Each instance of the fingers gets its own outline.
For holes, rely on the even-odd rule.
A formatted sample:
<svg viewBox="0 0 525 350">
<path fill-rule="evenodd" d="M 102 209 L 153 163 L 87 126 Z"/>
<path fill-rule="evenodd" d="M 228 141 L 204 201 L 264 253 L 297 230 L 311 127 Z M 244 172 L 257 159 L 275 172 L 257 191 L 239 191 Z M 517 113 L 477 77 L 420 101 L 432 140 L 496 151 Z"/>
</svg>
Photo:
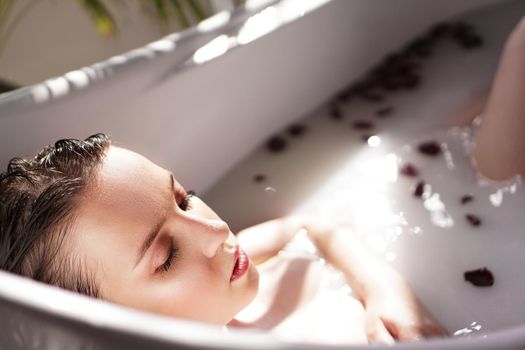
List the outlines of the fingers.
<svg viewBox="0 0 525 350">
<path fill-rule="evenodd" d="M 397 339 L 401 341 L 419 341 L 423 339 L 424 335 L 422 331 L 419 327 L 404 327 L 399 330 L 398 337 Z"/>
<path fill-rule="evenodd" d="M 438 323 L 432 320 L 427 320 L 421 323 L 401 324 L 396 323 L 392 321 L 384 319 L 383 322 L 386 328 L 393 337 L 395 339 L 401 341 L 419 341 L 425 338 L 436 337 L 441 337 L 448 336 L 448 331 Z"/>
<path fill-rule="evenodd" d="M 401 341 L 417 341 L 421 340 L 425 338 L 439 337 L 443 337 L 448 336 L 448 332 L 442 327 L 436 324 L 431 325 L 405 327 L 400 330 L 398 338 Z"/>
<path fill-rule="evenodd" d="M 385 327 L 394 338 L 394 339 L 402 341 L 418 341 L 424 338 L 423 328 L 416 324 L 410 324 L 407 322 L 401 323 L 397 323 L 388 319 L 381 318 Z"/>
<path fill-rule="evenodd" d="M 440 324 L 436 323 L 432 322 L 434 323 L 425 326 L 423 330 L 423 333 L 425 337 L 445 337 L 449 336 L 449 332 L 442 326 Z"/>
<path fill-rule="evenodd" d="M 390 345 L 396 343 L 393 337 L 379 318 L 367 315 L 365 322 L 365 329 L 369 343 L 385 344 Z"/>
</svg>

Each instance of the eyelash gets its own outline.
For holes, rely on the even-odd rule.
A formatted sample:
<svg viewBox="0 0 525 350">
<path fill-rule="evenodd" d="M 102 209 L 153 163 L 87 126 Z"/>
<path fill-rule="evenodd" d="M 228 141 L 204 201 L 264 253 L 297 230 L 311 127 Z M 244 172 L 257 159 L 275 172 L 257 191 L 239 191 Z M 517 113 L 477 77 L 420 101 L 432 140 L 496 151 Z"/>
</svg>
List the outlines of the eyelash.
<svg viewBox="0 0 525 350">
<path fill-rule="evenodd" d="M 190 209 L 191 209 L 191 204 L 190 202 L 192 197 L 195 196 L 195 192 L 191 190 L 189 191 L 188 191 L 182 202 L 179 204 L 178 205 L 181 210 L 186 211 Z"/>
<path fill-rule="evenodd" d="M 157 268 L 157 272 L 166 272 L 169 270 L 178 254 L 178 249 L 175 248 L 172 241 L 170 244 L 169 252 L 168 256 L 166 260 L 162 265 Z M 192 208 L 190 203 L 191 199 L 195 194 L 195 191 L 189 190 L 186 194 L 182 202 L 178 205 L 180 209 L 186 211 Z"/>
<path fill-rule="evenodd" d="M 162 265 L 157 268 L 157 272 L 167 272 L 170 268 L 172 266 L 173 262 L 178 255 L 178 249 L 171 242 L 168 256 L 166 260 Z"/>
</svg>

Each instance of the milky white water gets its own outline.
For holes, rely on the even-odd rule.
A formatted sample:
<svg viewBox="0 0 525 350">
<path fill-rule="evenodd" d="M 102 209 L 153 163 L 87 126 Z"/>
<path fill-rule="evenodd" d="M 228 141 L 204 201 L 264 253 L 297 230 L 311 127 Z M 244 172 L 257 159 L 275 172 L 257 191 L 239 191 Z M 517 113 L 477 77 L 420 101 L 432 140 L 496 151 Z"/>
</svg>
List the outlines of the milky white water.
<svg viewBox="0 0 525 350">
<path fill-rule="evenodd" d="M 444 128 L 451 116 L 489 88 L 502 45 L 510 30 L 525 13 L 525 1 L 512 1 L 460 17 L 474 26 L 485 42 L 482 48 L 464 50 L 449 38 L 435 45 L 432 56 L 422 60 L 422 84 L 417 90 L 389 92 L 380 104 L 357 98 L 341 105 L 344 115 L 342 121 L 329 118 L 328 104 L 299 119 L 309 129 L 300 137 L 292 137 L 284 131 L 279 132 L 288 142 L 288 146 L 282 153 L 270 153 L 264 145 L 235 167 L 203 197 L 235 231 L 267 219 L 297 212 L 306 212 L 351 223 L 370 246 L 405 276 L 423 301 L 450 332 L 460 336 L 478 335 L 487 336 L 488 331 L 500 329 L 525 322 L 525 195 L 520 178 L 502 182 L 486 181 L 478 175 L 470 160 L 474 128 Z M 490 268 L 496 278 L 492 287 L 476 287 L 464 280 L 463 272 L 482 267 Z M 439 141 L 444 152 L 435 158 L 422 155 L 417 150 L 417 144 L 429 140 Z M 399 167 L 407 162 L 414 164 L 421 173 L 416 179 L 399 175 Z M 349 125 L 357 119 L 371 121 L 376 125 L 372 131 L 358 131 Z M 427 183 L 423 199 L 412 196 L 413 186 L 421 179 Z M 390 116 L 380 119 L 374 114 L 377 109 L 390 106 L 395 110 Z M 478 215 L 482 221 L 480 226 L 474 227 L 464 218 L 467 213 Z M 462 205 L 460 197 L 467 194 L 473 195 L 473 201 Z M 260 183 L 253 180 L 255 174 L 264 174 L 267 178 Z M 366 143 L 362 138 L 364 134 L 376 135 Z"/>
</svg>

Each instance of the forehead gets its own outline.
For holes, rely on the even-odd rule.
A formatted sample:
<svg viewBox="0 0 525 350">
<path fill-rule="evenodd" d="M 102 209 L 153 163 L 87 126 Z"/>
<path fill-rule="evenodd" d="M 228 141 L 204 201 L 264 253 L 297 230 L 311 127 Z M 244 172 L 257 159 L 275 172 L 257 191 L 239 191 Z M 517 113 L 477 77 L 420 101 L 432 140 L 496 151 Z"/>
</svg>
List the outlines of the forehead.
<svg viewBox="0 0 525 350">
<path fill-rule="evenodd" d="M 97 178 L 99 187 L 110 186 L 118 186 L 119 184 L 128 185 L 135 182 L 147 184 L 155 184 L 160 177 L 166 177 L 166 170 L 160 167 L 141 155 L 126 149 L 112 146 L 108 150 L 99 170 Z"/>
<path fill-rule="evenodd" d="M 85 199 L 81 205 L 88 213 L 101 215 L 111 213 L 115 218 L 141 214 L 140 217 L 156 215 L 160 209 L 165 207 L 166 200 L 172 196 L 170 189 L 170 173 L 141 155 L 119 147 L 110 147 L 94 180 L 93 185 L 86 195 Z"/>
<path fill-rule="evenodd" d="M 164 213 L 168 204 L 172 202 L 171 182 L 170 173 L 137 153 L 117 147 L 110 147 L 97 172 L 92 185 L 85 194 L 79 204 L 74 226 L 75 248 L 90 260 L 99 262 L 110 275 L 113 268 L 123 272 L 123 266 L 128 266 L 144 236 L 158 220 L 159 216 Z"/>
</svg>

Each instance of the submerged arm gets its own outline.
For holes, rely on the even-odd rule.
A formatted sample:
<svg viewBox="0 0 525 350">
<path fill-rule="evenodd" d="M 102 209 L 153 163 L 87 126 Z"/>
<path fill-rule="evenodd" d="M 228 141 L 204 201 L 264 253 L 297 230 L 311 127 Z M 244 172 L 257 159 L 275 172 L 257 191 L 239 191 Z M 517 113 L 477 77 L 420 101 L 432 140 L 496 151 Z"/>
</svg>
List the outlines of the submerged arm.
<svg viewBox="0 0 525 350">
<path fill-rule="evenodd" d="M 393 339 L 406 340 L 414 340 L 429 336 L 442 336 L 448 333 L 434 318 L 417 298 L 404 278 L 380 257 L 368 249 L 354 232 L 346 226 L 339 226 L 333 227 L 315 222 L 304 224 L 310 238 L 328 262 L 343 272 L 356 295 L 362 302 L 366 310 L 365 327 L 370 340 L 391 343 Z"/>
<path fill-rule="evenodd" d="M 278 253 L 294 236 L 300 229 L 305 229 L 310 239 L 328 262 L 343 272 L 349 284 L 366 309 L 365 327 L 370 341 L 392 343 L 394 339 L 405 340 L 415 340 L 422 337 L 447 335 L 447 331 L 436 321 L 417 298 L 404 278 L 381 258 L 371 251 L 349 227 L 340 225 L 336 226 L 327 224 L 322 221 L 304 217 L 285 217 L 262 223 L 239 232 L 237 236 L 239 243 L 255 264 L 260 264 Z"/>
</svg>

